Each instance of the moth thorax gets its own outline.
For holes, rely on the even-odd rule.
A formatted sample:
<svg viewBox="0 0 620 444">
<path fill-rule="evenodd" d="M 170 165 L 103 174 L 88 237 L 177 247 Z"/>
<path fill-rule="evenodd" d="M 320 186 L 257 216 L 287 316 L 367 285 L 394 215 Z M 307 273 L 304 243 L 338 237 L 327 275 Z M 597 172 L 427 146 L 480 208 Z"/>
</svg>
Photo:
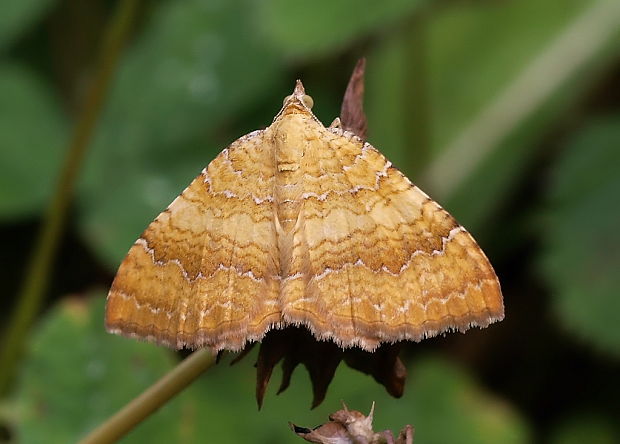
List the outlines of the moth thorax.
<svg viewBox="0 0 620 444">
<path fill-rule="evenodd" d="M 275 196 L 277 217 L 282 228 L 287 232 L 291 231 L 297 220 L 301 207 L 302 184 L 299 177 L 300 171 L 299 169 L 295 171 L 289 171 L 276 177 Z"/>
<path fill-rule="evenodd" d="M 275 178 L 275 196 L 277 204 L 277 214 L 280 224 L 285 231 L 289 231 L 295 225 L 300 211 L 303 177 L 303 161 L 308 142 L 304 129 L 304 116 L 300 114 L 285 115 L 274 130 L 276 171 Z"/>
</svg>

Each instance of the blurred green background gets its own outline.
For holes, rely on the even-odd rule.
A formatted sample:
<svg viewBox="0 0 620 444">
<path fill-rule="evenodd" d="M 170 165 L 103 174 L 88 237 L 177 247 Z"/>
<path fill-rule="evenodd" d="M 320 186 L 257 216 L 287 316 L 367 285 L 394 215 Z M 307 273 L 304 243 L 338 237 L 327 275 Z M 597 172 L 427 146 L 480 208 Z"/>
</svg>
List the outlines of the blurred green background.
<svg viewBox="0 0 620 444">
<path fill-rule="evenodd" d="M 371 378 L 341 366 L 323 404 L 310 412 L 311 389 L 305 368 L 296 370 L 289 391 L 275 397 L 280 372 L 276 371 L 262 411 L 255 409 L 253 354 L 231 368 L 227 358 L 124 439 L 126 443 L 302 442 L 288 430 L 287 421 L 306 426 L 318 425 L 345 400 L 351 408 L 366 412 L 376 400 L 375 427 L 397 429 L 410 422 L 416 429 L 416 443 L 620 443 L 620 31 L 619 0 L 345 0 L 341 1 L 253 0 L 143 0 L 83 166 L 43 307 L 27 338 L 9 393 L 0 402 L 0 440 L 18 443 L 69 443 L 77 440 L 175 365 L 181 356 L 156 346 L 109 335 L 103 331 L 103 299 L 119 262 L 140 232 L 222 148 L 243 134 L 268 125 L 299 77 L 315 101 L 314 113 L 327 125 L 337 115 L 346 83 L 357 58 L 367 56 L 366 106 L 370 141 L 472 232 L 496 267 L 505 294 L 506 320 L 486 329 L 448 335 L 407 346 L 402 355 L 410 373 L 404 398 L 393 400 Z M 0 229 L 3 293 L 0 316 L 3 326 L 9 321 L 46 206 L 51 197 L 83 99 L 94 72 L 103 34 L 119 2 L 104 0 L 3 0 L 0 15 Z"/>
</svg>

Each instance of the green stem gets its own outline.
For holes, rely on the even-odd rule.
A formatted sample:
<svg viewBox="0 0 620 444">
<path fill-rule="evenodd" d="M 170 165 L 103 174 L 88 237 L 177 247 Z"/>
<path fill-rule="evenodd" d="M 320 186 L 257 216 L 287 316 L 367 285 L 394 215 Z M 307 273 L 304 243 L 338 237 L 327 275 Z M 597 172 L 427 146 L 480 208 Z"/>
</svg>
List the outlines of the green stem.
<svg viewBox="0 0 620 444">
<path fill-rule="evenodd" d="M 202 349 L 193 353 L 170 372 L 106 421 L 77 444 L 105 444 L 114 442 L 119 439 L 172 398 L 180 392 L 212 365 L 215 361 L 214 356 L 208 349 Z"/>
<path fill-rule="evenodd" d="M 85 99 L 83 110 L 77 122 L 54 195 L 47 209 L 43 225 L 39 233 L 35 249 L 27 268 L 24 281 L 17 298 L 17 304 L 6 331 L 0 351 L 0 394 L 7 392 L 20 352 L 25 336 L 40 308 L 48 282 L 53 258 L 58 246 L 67 215 L 67 210 L 72 198 L 75 183 L 87 148 L 91 139 L 96 123 L 101 112 L 105 96 L 121 52 L 130 30 L 138 8 L 139 0 L 121 0 L 105 34 L 98 69 Z"/>
<path fill-rule="evenodd" d="M 445 200 L 452 196 L 462 185 L 465 180 L 496 150 L 501 147 L 503 141 L 538 110 L 572 78 L 580 73 L 595 60 L 595 56 L 617 40 L 620 27 L 620 3 L 616 0 L 601 0 L 594 2 L 580 14 L 523 69 L 512 82 L 491 101 L 451 143 L 447 145 L 426 169 L 422 180 L 434 195 Z"/>
</svg>

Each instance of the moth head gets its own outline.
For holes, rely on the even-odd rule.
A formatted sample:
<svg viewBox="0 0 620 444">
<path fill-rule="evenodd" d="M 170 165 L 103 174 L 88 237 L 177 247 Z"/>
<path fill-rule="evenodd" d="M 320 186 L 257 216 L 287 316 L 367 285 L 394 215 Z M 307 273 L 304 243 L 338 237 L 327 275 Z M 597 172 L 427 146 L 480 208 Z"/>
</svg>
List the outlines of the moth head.
<svg viewBox="0 0 620 444">
<path fill-rule="evenodd" d="M 291 105 L 300 105 L 305 108 L 309 111 L 313 106 L 314 102 L 311 96 L 307 95 L 301 81 L 297 79 L 295 88 L 292 94 L 285 97 L 283 103 L 284 108 Z"/>
<path fill-rule="evenodd" d="M 312 109 L 314 103 L 312 97 L 308 95 L 304 94 L 300 99 L 304 106 L 309 109 Z M 283 105 L 286 106 L 289 101 L 292 101 L 295 96 L 293 95 L 289 95 L 285 97 L 283 101 Z"/>
</svg>

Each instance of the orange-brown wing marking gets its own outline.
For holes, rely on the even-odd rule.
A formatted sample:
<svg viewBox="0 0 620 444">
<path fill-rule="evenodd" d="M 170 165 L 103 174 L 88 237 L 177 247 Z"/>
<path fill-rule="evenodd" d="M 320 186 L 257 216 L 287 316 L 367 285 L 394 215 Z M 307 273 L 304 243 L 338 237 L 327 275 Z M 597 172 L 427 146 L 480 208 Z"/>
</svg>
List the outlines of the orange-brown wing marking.
<svg viewBox="0 0 620 444">
<path fill-rule="evenodd" d="M 238 350 L 249 340 L 259 340 L 271 326 L 280 322 L 281 314 L 278 305 L 279 283 L 279 261 L 274 223 L 273 180 L 274 172 L 272 147 L 264 141 L 262 130 L 241 138 L 217 156 L 201 174 L 149 226 L 132 247 L 121 265 L 108 296 L 106 323 L 108 330 L 165 344 L 176 348 L 209 346 L 216 350 L 225 349 Z"/>
<path fill-rule="evenodd" d="M 503 304 L 499 283 L 490 263 L 469 233 L 435 202 L 416 187 L 372 146 L 341 130 L 318 128 L 323 132 L 306 157 L 303 204 L 293 239 L 293 257 L 300 258 L 291 271 L 283 299 L 283 315 L 288 322 L 306 324 L 319 338 L 331 338 L 344 347 L 356 345 L 368 350 L 376 348 L 380 342 L 393 342 L 406 339 L 416 341 L 449 330 L 465 330 L 471 326 L 485 326 L 503 317 Z"/>
</svg>

